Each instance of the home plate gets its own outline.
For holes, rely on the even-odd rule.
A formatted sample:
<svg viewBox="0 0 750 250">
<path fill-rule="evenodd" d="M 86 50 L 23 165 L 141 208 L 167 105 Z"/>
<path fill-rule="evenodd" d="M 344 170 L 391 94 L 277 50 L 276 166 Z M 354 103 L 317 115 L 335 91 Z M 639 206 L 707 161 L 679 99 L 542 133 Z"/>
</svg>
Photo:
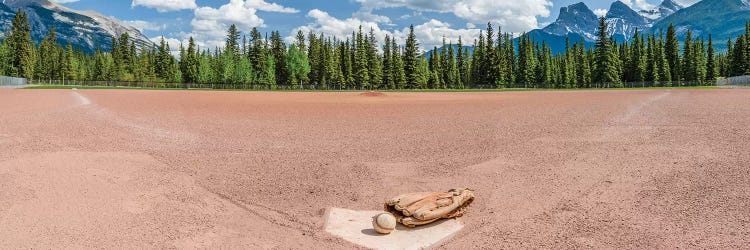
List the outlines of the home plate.
<svg viewBox="0 0 750 250">
<path fill-rule="evenodd" d="M 339 208 L 330 208 L 327 212 L 325 226 L 325 231 L 331 234 L 358 245 L 369 248 L 376 249 L 426 249 L 441 243 L 448 239 L 463 228 L 463 223 L 457 219 L 442 220 L 431 224 L 414 228 L 409 228 L 399 225 L 391 234 L 385 235 L 377 233 L 373 228 L 372 221 L 373 217 L 384 211 L 356 211 Z"/>
</svg>

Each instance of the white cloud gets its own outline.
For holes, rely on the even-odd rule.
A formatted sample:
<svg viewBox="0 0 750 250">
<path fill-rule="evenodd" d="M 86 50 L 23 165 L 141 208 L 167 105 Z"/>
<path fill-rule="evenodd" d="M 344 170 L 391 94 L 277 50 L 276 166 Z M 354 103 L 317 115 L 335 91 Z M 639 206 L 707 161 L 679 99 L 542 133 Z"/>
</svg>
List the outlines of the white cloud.
<svg viewBox="0 0 750 250">
<path fill-rule="evenodd" d="M 298 10 L 280 5 L 275 3 L 271 3 L 261 0 L 231 0 L 218 8 L 208 7 L 199 7 L 194 10 L 194 17 L 191 21 L 191 25 L 193 29 L 191 33 L 185 33 L 181 34 L 182 40 L 186 40 L 190 36 L 194 37 L 197 41 L 203 41 L 198 44 L 212 49 L 215 47 L 223 47 L 226 33 L 230 25 L 234 24 L 241 32 L 248 32 L 254 27 L 265 27 L 264 20 L 257 15 L 258 11 L 285 13 L 296 13 Z"/>
<path fill-rule="evenodd" d="M 459 37 L 461 37 L 464 44 L 471 44 L 475 38 L 479 37 L 480 30 L 472 28 L 464 29 L 452 29 L 450 24 L 433 19 L 432 19 L 423 24 L 414 26 L 415 35 L 422 48 L 428 50 L 436 46 L 438 47 L 442 46 L 443 39 L 445 39 L 447 43 L 457 44 Z M 408 27 L 400 31 L 395 32 L 395 36 L 405 38 L 408 34 L 409 30 Z"/>
<path fill-rule="evenodd" d="M 310 23 L 307 25 L 299 27 L 293 31 L 287 39 L 289 41 L 294 41 L 294 37 L 300 29 L 306 34 L 310 32 L 318 34 L 324 34 L 328 36 L 336 37 L 341 39 L 350 38 L 353 31 L 357 31 L 361 25 L 364 32 L 369 32 L 371 27 L 378 41 L 383 41 L 386 34 L 390 34 L 392 33 L 380 28 L 377 22 L 367 21 L 355 17 L 344 19 L 338 19 L 329 15 L 327 12 L 316 9 L 314 9 L 308 12 L 307 16 L 314 19 L 314 22 Z"/>
<path fill-rule="evenodd" d="M 377 22 L 366 21 L 355 17 L 344 19 L 340 19 L 333 17 L 326 12 L 316 9 L 309 11 L 307 16 L 314 19 L 314 21 L 293 31 L 287 39 L 288 42 L 293 42 L 297 31 L 302 31 L 306 34 L 312 32 L 316 34 L 322 34 L 342 39 L 351 38 L 352 31 L 357 31 L 361 25 L 364 33 L 369 33 L 371 28 L 378 42 L 382 44 L 386 35 L 394 36 L 402 44 L 409 32 L 409 28 L 407 27 L 401 30 L 396 30 L 392 31 L 381 28 Z M 455 29 L 451 28 L 450 24 L 433 19 L 414 27 L 415 34 L 423 50 L 431 49 L 435 46 L 441 46 L 444 37 L 448 42 L 457 43 L 459 35 L 463 38 L 465 44 L 469 44 L 479 34 L 480 30 L 471 28 L 467 29 Z"/>
<path fill-rule="evenodd" d="M 130 21 L 123 21 L 127 24 L 134 27 L 140 31 L 142 32 L 145 31 L 159 31 L 163 30 L 167 28 L 166 24 L 159 25 L 151 22 L 140 20 L 134 20 Z"/>
<path fill-rule="evenodd" d="M 69 3 L 77 2 L 80 0 L 50 0 L 53 2 L 62 4 Z"/>
<path fill-rule="evenodd" d="M 649 10 L 654 8 L 655 6 L 650 4 L 645 0 L 619 0 L 622 2 L 626 5 L 636 10 Z"/>
<path fill-rule="evenodd" d="M 447 13 L 452 13 L 458 17 L 473 23 L 482 23 L 491 22 L 501 24 L 505 30 L 513 32 L 519 32 L 526 31 L 540 27 L 536 17 L 547 17 L 551 14 L 549 9 L 552 5 L 552 1 L 546 0 L 447 0 L 354 0 L 362 4 L 362 10 L 366 11 L 386 8 L 401 7 L 406 7 L 414 10 Z"/>
<path fill-rule="evenodd" d="M 285 13 L 297 13 L 300 11 L 298 10 L 293 8 L 285 7 L 275 3 L 268 3 L 263 0 L 247 0 L 244 5 L 248 8 L 253 8 L 262 11 L 274 12 Z"/>
<path fill-rule="evenodd" d="M 389 25 L 394 25 L 391 21 L 391 19 L 387 16 L 373 14 L 371 11 L 365 11 L 362 10 L 355 12 L 352 16 L 359 19 L 370 22 L 381 23 Z M 403 20 L 403 15 L 402 18 Z"/>
<path fill-rule="evenodd" d="M 605 17 L 608 12 L 608 10 L 606 9 L 595 9 L 594 11 L 593 9 L 594 14 L 595 14 L 599 17 Z"/>
<path fill-rule="evenodd" d="M 198 8 L 194 0 L 157 0 L 159 1 L 153 0 L 133 0 L 131 5 L 132 7 L 141 6 L 148 8 L 151 8 L 155 9 L 159 12 L 165 12 L 176 11 L 180 10 L 193 9 Z"/>
</svg>

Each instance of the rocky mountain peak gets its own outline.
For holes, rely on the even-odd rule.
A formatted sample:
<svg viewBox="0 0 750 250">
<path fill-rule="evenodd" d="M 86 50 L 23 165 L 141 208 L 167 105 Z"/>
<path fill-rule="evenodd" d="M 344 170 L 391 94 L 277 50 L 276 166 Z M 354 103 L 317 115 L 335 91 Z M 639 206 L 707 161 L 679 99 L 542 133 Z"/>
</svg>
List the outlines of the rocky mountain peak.
<svg viewBox="0 0 750 250">
<path fill-rule="evenodd" d="M 28 14 L 28 18 L 32 29 L 31 35 L 34 40 L 39 41 L 44 37 L 51 27 L 55 27 L 58 37 L 58 42 L 62 44 L 70 43 L 75 47 L 87 52 L 93 52 L 99 48 L 108 50 L 111 43 L 111 38 L 119 36 L 127 32 L 138 46 L 150 46 L 154 44 L 137 29 L 112 17 L 104 16 L 94 12 L 74 10 L 48 0 L 1 0 L 0 5 L 0 40 L 4 38 L 5 33 L 10 27 L 16 11 L 20 9 Z"/>
</svg>

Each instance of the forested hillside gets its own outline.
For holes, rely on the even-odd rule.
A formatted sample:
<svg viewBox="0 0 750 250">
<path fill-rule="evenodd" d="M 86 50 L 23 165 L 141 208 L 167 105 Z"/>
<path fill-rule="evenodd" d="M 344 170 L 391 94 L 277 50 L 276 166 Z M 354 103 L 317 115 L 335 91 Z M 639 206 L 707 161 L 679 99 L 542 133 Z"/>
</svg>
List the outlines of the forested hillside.
<svg viewBox="0 0 750 250">
<path fill-rule="evenodd" d="M 386 37 L 385 41 L 377 41 L 374 34 L 361 28 L 353 32 L 352 37 L 344 39 L 315 34 L 298 34 L 295 42 L 287 46 L 279 32 L 273 32 L 267 38 L 254 28 L 249 34 L 242 34 L 235 26 L 229 27 L 225 48 L 199 48 L 192 38 L 181 48 L 179 57 L 173 56 L 167 43 L 163 41 L 153 46 L 137 46 L 127 34 L 111 41 L 112 51 L 100 51 L 90 54 L 57 43 L 53 28 L 39 45 L 32 42 L 27 17 L 23 12 L 18 12 L 14 20 L 8 38 L 0 44 L 0 74 L 44 81 L 49 80 L 122 81 L 155 82 L 210 83 L 240 86 L 289 86 L 312 85 L 318 88 L 365 89 L 442 89 L 526 87 L 533 88 L 584 88 L 600 86 L 621 87 L 630 82 L 646 83 L 650 86 L 710 85 L 718 76 L 732 76 L 750 73 L 750 34 L 745 34 L 735 39 L 721 42 L 730 47 L 727 54 L 715 54 L 713 41 L 709 35 L 706 40 L 693 38 L 689 30 L 683 44 L 678 42 L 675 28 L 670 25 L 665 34 L 645 34 L 638 30 L 629 42 L 619 43 L 608 35 L 606 19 L 600 19 L 595 48 L 582 45 L 584 41 L 567 41 L 565 53 L 553 54 L 547 43 L 535 41 L 530 35 L 521 35 L 516 46 L 510 33 L 496 34 L 491 24 L 477 37 L 459 39 L 455 45 L 449 42 L 428 58 L 419 48 L 419 44 L 412 30 L 404 44 L 398 44 L 396 38 Z M 465 45 L 473 45 L 474 51 L 467 50 Z"/>
</svg>

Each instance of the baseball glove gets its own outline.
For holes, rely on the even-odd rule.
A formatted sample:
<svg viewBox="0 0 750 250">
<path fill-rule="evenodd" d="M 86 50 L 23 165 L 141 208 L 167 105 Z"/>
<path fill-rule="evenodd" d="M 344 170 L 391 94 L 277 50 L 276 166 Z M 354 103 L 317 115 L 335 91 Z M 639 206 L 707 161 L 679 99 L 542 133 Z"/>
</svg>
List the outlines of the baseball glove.
<svg viewBox="0 0 750 250">
<path fill-rule="evenodd" d="M 400 195 L 386 201 L 385 210 L 395 216 L 398 222 L 407 227 L 414 227 L 431 223 L 444 218 L 452 218 L 462 216 L 467 208 L 473 201 L 475 197 L 472 191 L 468 189 L 453 189 L 447 192 L 431 192 L 411 193 Z"/>
</svg>

